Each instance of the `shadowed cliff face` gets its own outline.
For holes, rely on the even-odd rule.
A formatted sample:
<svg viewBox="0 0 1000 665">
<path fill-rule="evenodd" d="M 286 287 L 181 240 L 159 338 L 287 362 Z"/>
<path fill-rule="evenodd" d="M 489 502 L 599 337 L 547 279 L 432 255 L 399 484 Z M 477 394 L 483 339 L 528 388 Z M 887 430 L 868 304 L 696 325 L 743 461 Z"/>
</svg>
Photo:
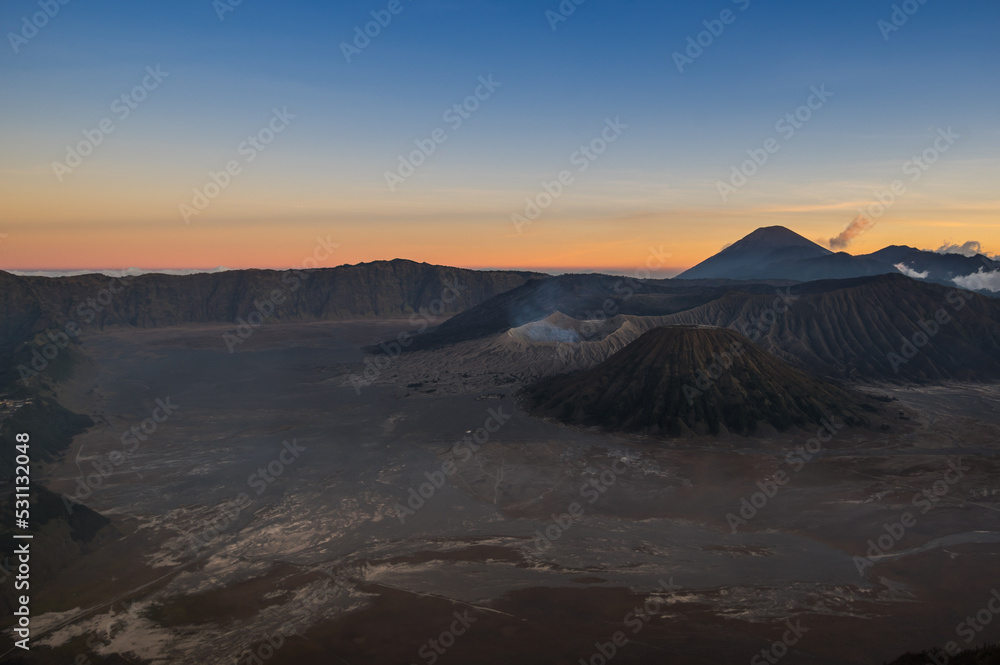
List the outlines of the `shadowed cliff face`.
<svg viewBox="0 0 1000 665">
<path fill-rule="evenodd" d="M 739 291 L 744 296 L 774 293 L 776 287 L 790 282 L 735 283 L 722 280 L 707 280 L 689 281 L 673 279 L 655 280 L 639 280 L 628 277 L 588 274 L 584 275 L 563 275 L 542 280 L 532 280 L 452 318 L 418 338 L 408 351 L 436 348 L 464 341 L 492 336 L 542 319 L 557 312 L 582 320 L 608 319 L 620 314 L 643 316 L 660 316 L 684 311 L 713 301 L 730 292 Z"/>
<path fill-rule="evenodd" d="M 74 505 L 72 511 L 68 511 L 63 497 L 56 494 L 39 484 L 34 484 L 30 493 L 32 524 L 32 588 L 36 590 L 60 571 L 73 564 L 82 556 L 99 548 L 120 535 L 109 519 L 81 504 Z M 2 540 L 0 547 L 0 559 L 13 565 L 17 558 L 14 553 L 18 541 L 13 539 L 14 505 L 12 496 L 5 494 L 0 502 L 0 536 Z M 7 577 L 13 573 L 0 567 L 0 580 L 5 581 L 0 588 L 0 614 L 11 615 L 18 606 L 15 602 L 19 594 Z"/>
<path fill-rule="evenodd" d="M 37 332 L 50 328 L 63 330 L 67 323 L 93 327 L 122 326 L 146 328 L 192 323 L 230 323 L 258 309 L 267 310 L 266 301 L 274 304 L 273 315 L 276 320 L 291 321 L 345 320 L 378 317 L 408 316 L 423 309 L 435 316 L 455 314 L 520 285 L 533 277 L 546 277 L 536 273 L 467 270 L 401 260 L 301 271 L 245 270 L 182 276 L 153 274 L 115 279 L 100 275 L 59 278 L 19 277 L 0 271 L 0 353 Z"/>
<path fill-rule="evenodd" d="M 719 433 L 722 429 L 742 434 L 753 433 L 762 421 L 780 430 L 813 424 L 837 415 L 850 426 L 866 422 L 865 413 L 875 410 L 866 398 L 810 376 L 753 345 L 750 340 L 730 330 L 704 327 L 673 326 L 653 329 L 593 369 L 573 375 L 546 379 L 524 392 L 535 414 L 553 416 L 567 422 L 618 430 L 678 436 L 693 433 Z"/>
<path fill-rule="evenodd" d="M 5 482 L 0 491 L 0 559 L 4 565 L 12 565 L 18 560 L 14 556 L 15 546 L 22 542 L 14 539 L 15 513 L 14 489 L 15 461 L 14 433 L 31 432 L 30 468 L 34 475 L 30 492 L 32 547 L 33 588 L 37 589 L 55 574 L 70 565 L 82 555 L 99 547 L 118 534 L 108 519 L 83 505 L 69 506 L 62 497 L 48 490 L 38 479 L 40 463 L 51 462 L 61 455 L 74 437 L 94 424 L 90 417 L 71 413 L 52 398 L 34 396 L 16 409 L 6 408 L 0 411 L 0 439 L 10 443 L 0 454 L 0 475 Z M 19 595 L 7 578 L 13 573 L 0 566 L 0 615 L 13 613 L 17 606 L 14 601 Z"/>
<path fill-rule="evenodd" d="M 539 285 L 532 281 L 454 317 L 427 333 L 410 350 L 435 347 L 517 331 L 520 339 L 535 343 L 531 350 L 534 355 L 547 353 L 540 340 L 520 334 L 528 321 L 540 322 L 556 311 L 575 318 L 615 321 L 618 314 L 629 314 L 631 326 L 622 328 L 614 340 L 628 343 L 652 327 L 667 325 L 705 325 L 730 329 L 746 335 L 759 346 L 800 369 L 836 379 L 883 382 L 992 381 L 1000 379 L 1000 301 L 964 290 L 920 282 L 898 273 L 845 280 L 825 280 L 789 286 L 761 283 L 750 283 L 709 286 L 698 281 L 669 280 L 634 283 L 642 288 L 630 296 L 613 296 L 615 283 L 587 284 L 577 276 L 560 277 Z M 599 350 L 593 344 L 565 339 L 568 358 L 586 346 L 588 357 Z M 512 326 L 510 312 L 522 312 L 518 326 Z M 610 345 L 602 360 L 622 347 Z M 561 298 L 547 297 L 558 285 Z M 548 354 L 554 358 L 558 350 L 553 344 Z M 563 295 L 573 285 L 576 295 Z"/>
<path fill-rule="evenodd" d="M 920 282 L 901 275 L 885 275 L 880 277 L 807 283 L 791 289 L 787 312 L 774 311 L 774 298 L 730 296 L 667 318 L 667 323 L 712 325 L 740 330 L 747 324 L 753 332 L 751 338 L 760 346 L 787 361 L 821 375 L 861 381 L 922 382 L 948 380 L 989 381 L 1000 379 L 1000 301 L 969 292 Z"/>
</svg>

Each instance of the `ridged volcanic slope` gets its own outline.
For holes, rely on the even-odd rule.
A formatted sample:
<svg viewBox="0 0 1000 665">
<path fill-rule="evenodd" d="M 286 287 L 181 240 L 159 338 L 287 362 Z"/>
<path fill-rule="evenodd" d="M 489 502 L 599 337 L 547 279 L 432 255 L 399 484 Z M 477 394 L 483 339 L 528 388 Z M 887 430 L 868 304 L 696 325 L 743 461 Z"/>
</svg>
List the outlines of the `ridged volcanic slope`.
<svg viewBox="0 0 1000 665">
<path fill-rule="evenodd" d="M 850 425 L 866 424 L 874 407 L 869 399 L 795 369 L 730 329 L 696 326 L 669 326 L 651 330 L 594 368 L 576 374 L 545 379 L 525 390 L 523 395 L 533 413 L 584 426 L 598 426 L 611 430 L 678 436 L 726 431 L 751 435 L 763 421 L 780 430 L 819 423 L 826 417 L 837 416 Z M 718 378 L 708 380 L 709 372 Z"/>
</svg>

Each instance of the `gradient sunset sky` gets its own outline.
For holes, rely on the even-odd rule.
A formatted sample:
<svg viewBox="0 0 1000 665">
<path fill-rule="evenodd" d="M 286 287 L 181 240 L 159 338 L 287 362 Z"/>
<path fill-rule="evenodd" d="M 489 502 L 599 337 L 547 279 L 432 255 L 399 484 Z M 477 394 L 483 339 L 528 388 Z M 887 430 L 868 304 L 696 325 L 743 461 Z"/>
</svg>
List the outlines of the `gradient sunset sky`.
<svg viewBox="0 0 1000 665">
<path fill-rule="evenodd" d="M 986 0 L 910 0 L 895 16 L 892 2 L 861 1 L 778 3 L 753 0 L 690 2 L 588 0 L 557 23 L 560 1 L 399 0 L 401 11 L 348 62 L 342 49 L 390 0 L 364 2 L 185 0 L 107 1 L 5 0 L 0 10 L 4 41 L 0 51 L 0 269 L 294 267 L 313 254 L 319 236 L 340 245 L 323 266 L 398 258 L 465 267 L 620 269 L 645 266 L 652 246 L 669 253 L 666 274 L 693 265 L 760 226 L 781 224 L 819 242 L 837 235 L 897 179 L 907 189 L 847 251 L 862 254 L 894 243 L 934 249 L 946 242 L 980 241 L 987 252 L 1000 253 L 1000 3 Z M 724 202 L 717 185 L 771 137 L 781 148 Z M 439 127 L 448 138 L 393 192 L 384 176 Z M 232 160 L 242 171 L 188 224 L 179 208 Z M 511 220 L 564 169 L 574 177 L 544 213 L 519 233 Z M 616 118 L 629 127 L 580 174 L 572 156 Z M 276 108 L 296 116 L 251 163 L 239 146 L 270 123 Z M 54 167 L 107 118 L 115 127 L 72 172 L 57 174 Z M 790 137 L 775 126 L 823 87 L 833 95 Z M 490 77 L 500 84 L 456 129 L 443 116 Z M 916 181 L 905 167 L 948 129 L 956 137 Z M 147 67 L 168 74 L 123 119 L 121 97 L 149 78 Z M 706 30 L 705 21 L 720 33 L 679 71 L 674 57 Z M 50 2 L 50 14 L 36 34 L 24 26 Z M 714 23 L 726 9 L 730 24 Z"/>
</svg>

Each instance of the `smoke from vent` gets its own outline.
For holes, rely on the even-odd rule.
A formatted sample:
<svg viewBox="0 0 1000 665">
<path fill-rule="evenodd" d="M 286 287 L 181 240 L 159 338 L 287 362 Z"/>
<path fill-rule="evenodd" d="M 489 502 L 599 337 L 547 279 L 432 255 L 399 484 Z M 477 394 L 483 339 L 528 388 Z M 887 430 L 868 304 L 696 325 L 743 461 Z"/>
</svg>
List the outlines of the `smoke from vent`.
<svg viewBox="0 0 1000 665">
<path fill-rule="evenodd" d="M 842 251 L 846 249 L 854 239 L 872 228 L 876 224 L 874 222 L 860 215 L 858 215 L 839 236 L 830 239 L 828 244 L 831 249 L 837 251 Z"/>
</svg>

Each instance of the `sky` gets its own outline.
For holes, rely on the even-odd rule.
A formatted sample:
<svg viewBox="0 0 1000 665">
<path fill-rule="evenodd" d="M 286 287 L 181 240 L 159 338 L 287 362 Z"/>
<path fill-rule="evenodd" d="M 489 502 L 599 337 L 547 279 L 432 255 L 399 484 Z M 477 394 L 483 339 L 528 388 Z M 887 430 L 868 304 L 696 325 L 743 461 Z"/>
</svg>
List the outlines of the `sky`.
<svg viewBox="0 0 1000 665">
<path fill-rule="evenodd" d="M 806 3 L 725 0 L 698 2 L 618 0 L 462 0 L 289 1 L 255 0 L 4 0 L 0 13 L 0 269 L 32 270 L 326 266 L 399 258 L 472 268 L 633 269 L 652 267 L 668 275 L 699 262 L 758 227 L 781 224 L 825 245 L 861 216 L 865 230 L 845 246 L 856 255 L 897 243 L 930 249 L 977 240 L 987 252 L 1000 253 L 1000 39 L 1000 4 L 990 0 Z"/>
</svg>

